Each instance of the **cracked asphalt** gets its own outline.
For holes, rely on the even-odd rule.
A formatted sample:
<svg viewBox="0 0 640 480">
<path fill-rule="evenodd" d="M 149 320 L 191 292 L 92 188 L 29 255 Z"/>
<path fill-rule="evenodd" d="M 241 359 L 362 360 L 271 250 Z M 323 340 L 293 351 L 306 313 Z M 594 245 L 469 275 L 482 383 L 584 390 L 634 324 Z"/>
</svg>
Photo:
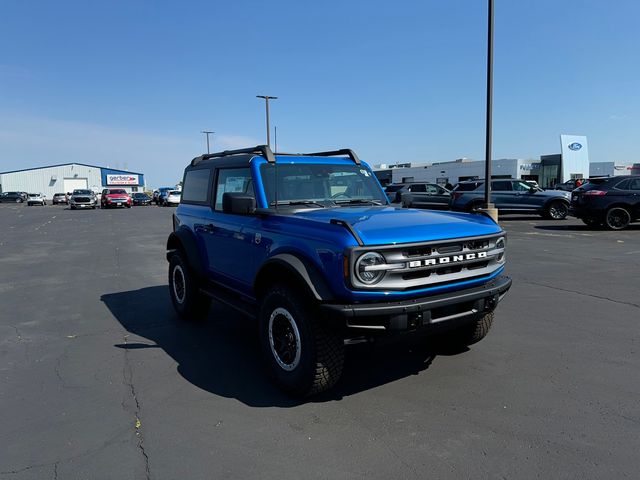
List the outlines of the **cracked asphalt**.
<svg viewBox="0 0 640 480">
<path fill-rule="evenodd" d="M 486 339 L 464 352 L 446 352 L 425 343 L 350 346 L 343 379 L 332 393 L 300 403 L 283 395 L 264 378 L 253 323 L 220 306 L 214 306 L 206 324 L 182 324 L 175 317 L 167 294 L 164 243 L 171 226 L 171 208 L 139 207 L 128 210 L 71 211 L 61 207 L 0 206 L 0 479 L 55 479 L 444 478 L 637 478 L 640 470 L 640 224 L 624 232 L 591 231 L 574 219 L 554 223 L 533 217 L 504 217 L 501 222 L 508 232 L 508 272 L 513 278 L 513 288 L 498 308 L 493 330 Z"/>
</svg>

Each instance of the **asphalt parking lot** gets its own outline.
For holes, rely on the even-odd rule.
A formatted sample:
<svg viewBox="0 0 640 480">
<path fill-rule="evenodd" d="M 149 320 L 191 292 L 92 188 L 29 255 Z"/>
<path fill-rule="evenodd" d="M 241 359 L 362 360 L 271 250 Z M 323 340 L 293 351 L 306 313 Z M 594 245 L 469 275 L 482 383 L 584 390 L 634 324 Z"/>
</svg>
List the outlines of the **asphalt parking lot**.
<svg viewBox="0 0 640 480">
<path fill-rule="evenodd" d="M 164 244 L 171 225 L 172 208 L 138 207 L 126 210 L 71 211 L 63 207 L 0 206 L 0 479 L 35 479 L 383 478 L 638 478 L 640 442 L 640 224 L 621 232 L 588 229 L 575 219 L 556 222 L 532 217 L 504 217 L 503 225 L 508 232 L 508 271 L 515 283 L 499 308 L 491 334 L 466 352 L 439 351 L 436 345 L 359 345 L 349 348 L 345 375 L 332 393 L 304 402 L 293 401 L 270 384 L 263 375 L 255 330 L 249 321 L 220 306 L 213 306 L 208 323 L 180 324 L 173 311 L 167 289 Z"/>
</svg>

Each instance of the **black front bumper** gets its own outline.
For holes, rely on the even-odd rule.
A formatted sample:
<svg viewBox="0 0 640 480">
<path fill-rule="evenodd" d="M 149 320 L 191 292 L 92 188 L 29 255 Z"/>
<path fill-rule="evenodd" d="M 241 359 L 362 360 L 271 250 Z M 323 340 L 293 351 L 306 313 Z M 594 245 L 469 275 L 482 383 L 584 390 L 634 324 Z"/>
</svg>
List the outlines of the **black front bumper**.
<svg viewBox="0 0 640 480">
<path fill-rule="evenodd" d="M 501 276 L 482 286 L 438 295 L 396 302 L 353 304 L 322 304 L 322 308 L 332 316 L 338 316 L 344 318 L 348 327 L 372 330 L 404 330 L 448 323 L 494 310 L 498 303 L 510 288 L 512 283 L 511 277 Z"/>
</svg>

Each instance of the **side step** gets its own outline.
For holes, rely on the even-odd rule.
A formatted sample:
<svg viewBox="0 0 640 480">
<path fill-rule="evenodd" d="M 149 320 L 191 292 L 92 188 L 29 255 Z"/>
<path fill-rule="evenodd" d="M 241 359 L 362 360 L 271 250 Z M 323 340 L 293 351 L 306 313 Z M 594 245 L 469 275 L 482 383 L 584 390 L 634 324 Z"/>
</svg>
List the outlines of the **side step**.
<svg viewBox="0 0 640 480">
<path fill-rule="evenodd" d="M 246 316 L 253 318 L 257 318 L 258 314 L 258 307 L 254 301 L 248 297 L 233 291 L 217 285 L 209 283 L 208 285 L 200 288 L 200 292 L 210 297 L 214 300 L 232 308 Z"/>
</svg>

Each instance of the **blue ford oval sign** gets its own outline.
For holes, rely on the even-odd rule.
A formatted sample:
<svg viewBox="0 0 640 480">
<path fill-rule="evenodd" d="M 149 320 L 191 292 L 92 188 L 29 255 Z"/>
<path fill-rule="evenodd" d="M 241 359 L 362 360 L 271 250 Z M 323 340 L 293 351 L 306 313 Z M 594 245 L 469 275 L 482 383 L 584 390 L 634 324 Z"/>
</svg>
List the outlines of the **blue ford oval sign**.
<svg viewBox="0 0 640 480">
<path fill-rule="evenodd" d="M 576 151 L 581 149 L 582 147 L 581 143 L 575 142 L 570 144 L 569 143 L 568 148 L 571 150 Z"/>
</svg>

